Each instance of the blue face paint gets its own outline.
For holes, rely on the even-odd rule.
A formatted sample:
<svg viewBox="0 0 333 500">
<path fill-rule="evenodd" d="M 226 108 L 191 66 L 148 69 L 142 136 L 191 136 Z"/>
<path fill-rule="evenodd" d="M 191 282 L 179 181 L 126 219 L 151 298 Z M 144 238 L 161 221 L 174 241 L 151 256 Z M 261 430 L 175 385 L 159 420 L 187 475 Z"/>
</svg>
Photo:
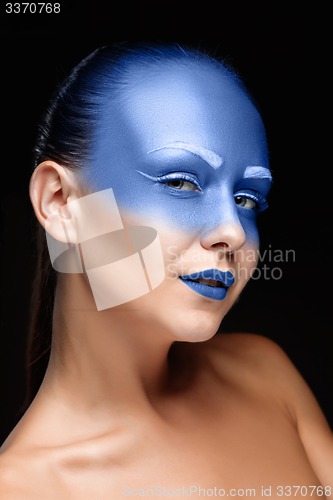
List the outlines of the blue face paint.
<svg viewBox="0 0 333 500">
<path fill-rule="evenodd" d="M 232 80 L 215 67 L 192 63 L 188 66 L 172 65 L 149 73 L 149 77 L 142 78 L 141 68 L 134 71 L 129 86 L 123 89 L 121 97 L 109 104 L 96 135 L 90 172 L 94 190 L 112 188 L 119 207 L 139 215 L 153 214 L 156 219 L 182 231 L 198 233 L 209 231 L 226 222 L 233 222 L 242 226 L 249 241 L 257 242 L 256 215 L 267 207 L 266 199 L 271 181 L 268 171 L 268 155 L 264 127 L 257 111 L 243 90 Z"/>
</svg>

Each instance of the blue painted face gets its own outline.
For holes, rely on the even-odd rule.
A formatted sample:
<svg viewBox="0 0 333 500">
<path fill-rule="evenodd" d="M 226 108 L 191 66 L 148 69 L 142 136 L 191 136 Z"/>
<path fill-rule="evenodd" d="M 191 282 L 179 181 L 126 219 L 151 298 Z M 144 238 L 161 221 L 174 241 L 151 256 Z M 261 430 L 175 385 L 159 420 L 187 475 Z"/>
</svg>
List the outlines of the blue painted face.
<svg viewBox="0 0 333 500">
<path fill-rule="evenodd" d="M 138 69 L 133 75 L 130 85 L 123 90 L 122 96 L 112 103 L 106 111 L 96 137 L 90 176 L 95 191 L 112 187 L 119 208 L 136 214 L 149 215 L 178 230 L 197 234 L 209 231 L 226 221 L 241 225 L 249 242 L 257 242 L 256 215 L 266 207 L 266 198 L 270 185 L 267 148 L 264 128 L 261 118 L 250 100 L 237 84 L 215 67 L 192 63 L 188 66 L 170 65 L 161 69 Z"/>
</svg>

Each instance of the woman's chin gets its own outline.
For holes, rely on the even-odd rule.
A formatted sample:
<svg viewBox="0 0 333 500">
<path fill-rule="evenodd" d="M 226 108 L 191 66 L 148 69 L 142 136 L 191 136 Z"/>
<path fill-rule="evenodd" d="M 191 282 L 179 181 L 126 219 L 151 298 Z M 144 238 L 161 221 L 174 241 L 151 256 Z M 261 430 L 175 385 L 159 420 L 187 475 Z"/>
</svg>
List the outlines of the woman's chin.
<svg viewBox="0 0 333 500">
<path fill-rule="evenodd" d="M 186 342 L 202 342 L 211 339 L 217 332 L 221 323 L 222 319 L 221 315 L 205 313 L 201 311 L 194 311 L 190 312 L 183 312 L 180 317 L 176 313 L 173 317 L 174 323 L 172 326 L 172 332 L 174 340 Z"/>
<path fill-rule="evenodd" d="M 218 330 L 223 318 L 227 313 L 230 308 L 230 299 L 222 302 L 213 301 L 197 296 L 191 292 L 180 293 L 178 288 L 169 287 L 163 285 L 135 300 L 117 307 L 116 310 L 124 310 L 128 318 L 131 317 L 136 325 L 136 329 L 139 330 L 141 325 L 143 330 L 151 331 L 154 336 L 159 335 L 171 341 L 194 342 L 200 342 L 208 340 L 214 336 Z"/>
</svg>

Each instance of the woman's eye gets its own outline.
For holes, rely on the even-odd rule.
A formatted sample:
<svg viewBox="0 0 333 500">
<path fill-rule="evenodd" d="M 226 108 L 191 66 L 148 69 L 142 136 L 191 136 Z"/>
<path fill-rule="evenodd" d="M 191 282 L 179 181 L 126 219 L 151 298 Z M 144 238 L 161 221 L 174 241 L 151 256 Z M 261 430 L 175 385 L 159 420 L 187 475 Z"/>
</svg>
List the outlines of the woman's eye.
<svg viewBox="0 0 333 500">
<path fill-rule="evenodd" d="M 167 185 L 175 189 L 181 190 L 196 191 L 198 190 L 197 186 L 193 183 L 192 182 L 181 179 L 176 179 L 164 182 Z"/>
<path fill-rule="evenodd" d="M 245 196 L 236 196 L 235 199 L 235 201 L 237 205 L 247 209 L 253 210 L 257 208 L 257 203 L 253 200 Z"/>
<path fill-rule="evenodd" d="M 202 192 L 199 182 L 193 176 L 186 173 L 178 172 L 173 172 L 166 175 L 156 177 L 137 170 L 138 173 L 151 180 L 168 186 L 176 190 L 183 191 L 191 191 Z"/>
</svg>

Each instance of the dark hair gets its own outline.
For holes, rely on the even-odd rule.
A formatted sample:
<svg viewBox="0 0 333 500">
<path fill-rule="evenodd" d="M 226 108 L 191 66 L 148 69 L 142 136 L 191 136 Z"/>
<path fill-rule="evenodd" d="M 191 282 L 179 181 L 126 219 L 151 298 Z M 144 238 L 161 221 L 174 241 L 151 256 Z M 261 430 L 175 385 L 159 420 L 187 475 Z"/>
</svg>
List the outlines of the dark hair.
<svg viewBox="0 0 333 500">
<path fill-rule="evenodd" d="M 136 68 L 157 68 L 175 62 L 179 65 L 198 62 L 219 68 L 245 90 L 234 70 L 223 60 L 209 54 L 205 51 L 175 43 L 168 44 L 148 43 L 150 44 L 125 42 L 99 48 L 82 60 L 58 87 L 38 127 L 36 144 L 34 151 L 34 166 L 45 160 L 54 160 L 69 169 L 82 169 L 89 162 L 95 132 L 101 117 L 110 101 L 121 96 L 121 91 L 129 87 L 131 80 L 131 69 Z M 56 273 L 51 266 L 46 243 L 45 232 L 38 223 L 37 232 L 38 253 L 31 305 L 31 318 L 28 341 L 28 391 L 26 404 L 29 404 L 37 392 L 47 365 L 50 351 L 52 328 L 52 315 L 56 283 Z"/>
</svg>

